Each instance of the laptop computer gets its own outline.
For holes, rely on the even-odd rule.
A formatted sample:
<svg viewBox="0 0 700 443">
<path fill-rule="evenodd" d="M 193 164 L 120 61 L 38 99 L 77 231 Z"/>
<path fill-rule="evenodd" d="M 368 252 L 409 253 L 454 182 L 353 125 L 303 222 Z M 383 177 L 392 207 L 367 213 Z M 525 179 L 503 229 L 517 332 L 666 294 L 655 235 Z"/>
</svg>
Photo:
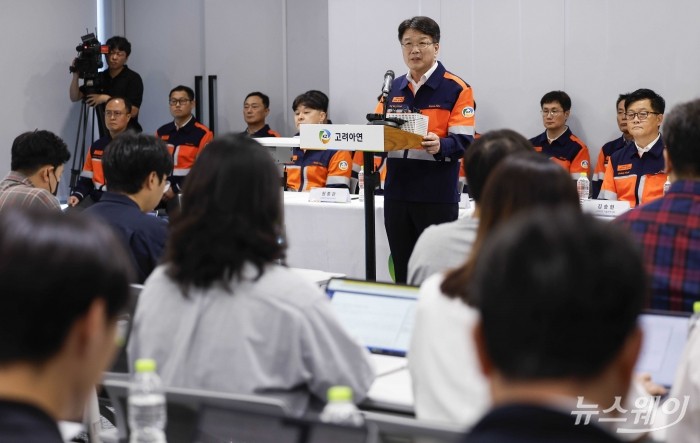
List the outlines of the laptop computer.
<svg viewBox="0 0 700 443">
<path fill-rule="evenodd" d="M 372 358 L 377 375 L 384 375 L 406 367 L 405 358 L 409 347 L 414 321 L 419 288 L 414 286 L 400 285 L 389 283 L 334 278 L 329 281 L 326 291 L 331 300 L 331 305 L 342 325 L 353 336 L 373 354 Z"/>
<path fill-rule="evenodd" d="M 669 388 L 673 382 L 678 364 L 682 356 L 687 339 L 690 314 L 664 311 L 656 311 L 650 310 L 644 312 L 638 319 L 644 335 L 641 352 L 635 368 L 636 372 L 645 372 L 650 373 L 654 382 Z"/>
</svg>

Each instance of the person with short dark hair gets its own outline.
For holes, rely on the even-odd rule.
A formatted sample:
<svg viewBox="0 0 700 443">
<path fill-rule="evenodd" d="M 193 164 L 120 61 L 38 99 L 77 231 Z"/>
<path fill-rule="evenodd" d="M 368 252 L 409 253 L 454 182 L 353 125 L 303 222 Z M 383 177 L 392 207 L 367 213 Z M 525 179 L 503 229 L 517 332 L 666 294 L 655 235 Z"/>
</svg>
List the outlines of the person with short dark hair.
<svg viewBox="0 0 700 443">
<path fill-rule="evenodd" d="M 481 369 L 489 380 L 493 407 L 471 430 L 464 439 L 464 443 L 509 442 L 620 442 L 596 415 L 589 421 L 583 419 L 586 413 L 596 413 L 618 403 L 628 390 L 642 341 L 638 320 L 648 289 L 642 260 L 632 239 L 619 227 L 600 221 L 573 208 L 562 208 L 557 210 L 540 209 L 502 225 L 488 237 L 475 264 L 468 291 L 480 314 L 472 333 Z"/>
<path fill-rule="evenodd" d="M 130 114 L 131 104 L 128 99 L 120 97 L 110 97 L 105 106 L 105 121 L 108 133 L 93 143 L 89 149 L 81 172 L 76 185 L 68 199 L 69 206 L 84 209 L 99 201 L 106 187 L 106 182 L 103 170 L 102 157 L 107 146 L 116 136 L 127 130 Z"/>
<path fill-rule="evenodd" d="M 247 127 L 242 133 L 254 138 L 273 137 L 280 137 L 279 133 L 271 129 L 265 121 L 270 112 L 270 100 L 268 96 L 259 91 L 255 91 L 248 94 L 244 99 L 243 114 Z"/>
<path fill-rule="evenodd" d="M 141 132 L 142 128 L 138 121 L 139 109 L 142 103 L 143 95 L 143 82 L 140 75 L 130 69 L 126 64 L 131 53 L 131 44 L 125 37 L 115 36 L 107 40 L 105 45 L 109 47 L 109 54 L 107 54 L 107 61 L 108 69 L 100 72 L 97 77 L 95 90 L 84 92 L 79 86 L 79 71 L 73 72 L 72 79 L 69 90 L 69 94 L 71 101 L 85 100 L 87 105 L 98 108 L 100 117 L 98 121 L 100 137 L 106 136 L 109 131 L 108 125 L 100 119 L 104 113 L 106 104 L 111 97 L 122 97 L 128 99 L 132 106 L 129 112 L 130 116 L 128 123 L 130 129 L 136 132 Z"/>
<path fill-rule="evenodd" d="M 114 357 L 118 316 L 126 307 L 129 294 L 130 264 L 126 253 L 113 233 L 103 225 L 77 215 L 35 208 L 13 208 L 0 212 L 0 277 L 3 287 L 3 296 L 0 305 L 0 440 L 4 443 L 63 443 L 57 422 L 61 420 L 74 420 L 82 414 L 87 400 Z"/>
<path fill-rule="evenodd" d="M 617 122 L 618 127 L 622 135 L 615 139 L 604 144 L 600 151 L 591 181 L 591 198 L 596 199 L 598 198 L 605 175 L 605 170 L 612 154 L 632 143 L 634 138 L 630 135 L 627 124 L 625 105 L 628 94 L 620 94 L 616 102 Z"/>
<path fill-rule="evenodd" d="M 156 359 L 164 384 L 171 386 L 272 397 L 284 400 L 292 414 L 299 415 L 323 402 L 328 388 L 334 385 L 346 385 L 352 388 L 355 402 L 360 402 L 366 395 L 374 377 L 364 349 L 351 338 L 336 318 L 327 297 L 314 284 L 278 262 L 284 257 L 285 244 L 279 241 L 284 231 L 282 194 L 279 188 L 279 172 L 270 154 L 253 139 L 240 134 L 217 137 L 204 151 L 193 168 L 183 191 L 181 211 L 173 217 L 164 264 L 156 269 L 146 283 L 140 296 L 128 348 L 129 360 L 147 356 Z"/>
<path fill-rule="evenodd" d="M 417 16 L 402 21 L 398 27 L 398 38 L 404 60 L 409 73 L 396 77 L 385 103 L 378 103 L 375 112 L 381 112 L 386 104 L 388 112 L 407 113 L 419 112 L 428 117 L 428 132 L 419 146 L 387 153 L 386 176 L 384 187 L 384 212 L 385 226 L 394 266 L 396 282 L 404 284 L 407 280 L 409 259 L 420 234 L 430 225 L 457 220 L 460 196 L 459 171 L 459 161 L 474 137 L 475 117 L 473 93 L 469 84 L 445 68 L 438 58 L 440 47 L 440 26 L 431 17 Z"/>
<path fill-rule="evenodd" d="M 170 90 L 169 101 L 170 112 L 175 120 L 162 126 L 156 132 L 156 136 L 160 138 L 166 142 L 173 158 L 174 168 L 168 179 L 169 186 L 163 196 L 163 202 L 170 214 L 177 205 L 176 196 L 181 193 L 185 179 L 199 155 L 209 142 L 213 139 L 214 135 L 210 129 L 196 119 L 192 112 L 195 108 L 196 102 L 194 91 L 187 86 L 179 85 Z"/>
<path fill-rule="evenodd" d="M 488 132 L 475 141 L 465 153 L 463 166 L 475 207 L 472 216 L 460 218 L 451 222 L 430 226 L 423 231 L 416 244 L 408 264 L 408 284 L 419 285 L 431 275 L 459 266 L 469 254 L 476 236 L 480 210 L 481 193 L 489 175 L 501 161 L 512 153 L 534 151 L 530 142 L 517 132 L 507 129 Z"/>
<path fill-rule="evenodd" d="M 316 188 L 345 188 L 349 189 L 352 171 L 352 156 L 349 151 L 337 150 L 313 150 L 296 147 L 292 151 L 291 163 L 285 166 L 287 174 L 286 188 L 291 191 L 304 192 Z M 296 97 L 292 106 L 295 116 L 295 123 L 298 130 L 302 124 L 316 124 L 329 123 L 328 116 L 329 99 L 325 93 L 317 90 L 310 90 Z"/>
<path fill-rule="evenodd" d="M 0 183 L 0 212 L 10 207 L 39 207 L 60 210 L 60 206 L 56 196 L 65 164 L 70 158 L 70 153 L 64 141 L 52 132 L 44 130 L 36 130 L 21 134 L 15 138 L 11 150 L 11 170 Z"/>
<path fill-rule="evenodd" d="M 569 95 L 563 91 L 550 91 L 544 95 L 540 101 L 542 119 L 545 130 L 542 134 L 530 139 L 536 151 L 542 153 L 561 166 L 576 180 L 583 174 L 590 175 L 590 155 L 587 147 L 582 140 L 575 136 L 566 124 L 569 117 L 572 104 Z"/>
<path fill-rule="evenodd" d="M 650 202 L 661 197 L 663 193 L 663 188 L 668 176 L 666 172 L 663 154 L 664 150 L 664 144 L 660 131 L 664 116 L 665 102 L 663 98 L 655 92 L 649 89 L 638 89 L 626 97 L 625 108 L 628 131 L 635 141 L 629 145 L 613 154 L 606 168 L 599 198 L 609 200 L 620 200 L 629 202 L 631 207 Z"/>
<path fill-rule="evenodd" d="M 109 184 L 109 190 L 104 193 L 99 202 L 87 209 L 84 213 L 99 217 L 115 229 L 130 252 L 136 273 L 136 283 L 143 283 L 157 265 L 163 253 L 167 236 L 167 221 L 146 213 L 153 210 L 161 200 L 166 184 L 166 179 L 173 169 L 173 162 L 167 147 L 163 141 L 153 136 L 128 132 L 115 138 L 106 148 L 102 160 L 105 177 Z"/>
<path fill-rule="evenodd" d="M 473 341 L 468 333 L 478 319 L 477 306 L 468 288 L 485 240 L 492 231 L 520 213 L 531 211 L 535 208 L 564 206 L 580 212 L 580 206 L 574 184 L 567 173 L 560 167 L 543 156 L 527 149 L 529 144 L 516 139 L 517 148 L 503 159 L 503 152 L 484 150 L 481 139 L 490 144 L 487 133 L 473 144 L 467 152 L 476 151 L 475 157 L 485 157 L 480 163 L 484 166 L 492 162 L 498 163 L 488 175 L 480 200 L 480 219 L 475 241 L 469 253 L 462 256 L 461 266 L 434 275 L 425 280 L 421 286 L 411 342 L 408 354 L 409 369 L 412 379 L 416 414 L 418 418 L 461 424 L 467 426 L 477 421 L 490 405 L 486 381 L 479 371 Z M 493 278 L 511 278 L 504 274 Z"/>
<path fill-rule="evenodd" d="M 665 118 L 663 142 L 657 142 L 657 146 L 666 146 L 662 160 L 671 182 L 670 188 L 665 196 L 628 212 L 617 218 L 616 222 L 628 230 L 642 247 L 646 268 L 652 279 L 650 305 L 652 309 L 692 312 L 694 303 L 700 300 L 700 225 L 700 99 L 677 105 Z M 647 120 L 661 117 L 650 113 Z M 644 123 L 635 118 L 636 124 Z"/>
</svg>

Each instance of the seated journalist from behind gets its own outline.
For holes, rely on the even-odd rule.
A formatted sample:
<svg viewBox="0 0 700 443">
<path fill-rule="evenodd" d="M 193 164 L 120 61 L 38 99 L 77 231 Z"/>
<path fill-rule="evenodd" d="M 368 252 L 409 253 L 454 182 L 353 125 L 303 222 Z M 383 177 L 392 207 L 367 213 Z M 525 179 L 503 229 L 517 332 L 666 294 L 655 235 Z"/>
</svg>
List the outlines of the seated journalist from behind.
<svg viewBox="0 0 700 443">
<path fill-rule="evenodd" d="M 103 193 L 101 200 L 86 210 L 85 214 L 96 216 L 115 229 L 129 252 L 133 261 L 137 283 L 142 283 L 155 268 L 163 253 L 167 236 L 167 222 L 163 219 L 146 213 L 154 210 L 162 198 L 168 177 L 173 167 L 173 161 L 165 142 L 153 136 L 128 132 L 119 136 L 109 144 L 105 150 L 102 160 L 105 177 L 109 184 L 109 190 Z"/>
<path fill-rule="evenodd" d="M 63 443 L 56 421 L 79 419 L 104 370 L 111 364 L 115 350 L 117 317 L 126 306 L 129 294 L 130 262 L 116 236 L 104 225 L 79 215 L 34 208 L 10 208 L 0 213 L 0 277 L 3 287 L 0 315 L 0 441 L 4 443 Z"/>
<path fill-rule="evenodd" d="M 0 183 L 0 211 L 13 207 L 33 207 L 60 210 L 60 206 L 56 197 L 60 179 L 64 169 L 64 165 L 70 158 L 70 154 L 64 141 L 52 132 L 43 130 L 28 131 L 16 137 L 11 148 L 11 170 Z"/>
<path fill-rule="evenodd" d="M 637 321 L 648 289 L 642 261 L 636 246 L 626 232 L 614 225 L 580 214 L 580 210 L 560 209 L 556 212 L 543 210 L 523 215 L 499 228 L 488 237 L 477 261 L 469 289 L 481 314 L 473 333 L 481 369 L 489 380 L 494 408 L 464 437 L 464 442 L 621 442 L 598 419 L 602 411 L 616 404 L 627 392 L 643 338 Z M 596 412 L 588 422 L 585 413 Z"/>
<path fill-rule="evenodd" d="M 502 160 L 517 152 L 532 152 L 533 148 L 530 142 L 517 132 L 507 129 L 488 132 L 471 144 L 464 154 L 463 168 L 469 187 L 470 195 L 474 200 L 474 210 L 471 216 L 463 217 L 456 220 L 427 227 L 419 237 L 408 264 L 408 282 L 412 285 L 419 285 L 433 274 L 459 266 L 469 254 L 476 236 L 480 216 L 482 191 L 490 174 Z"/>
<path fill-rule="evenodd" d="M 277 261 L 283 259 L 285 246 L 277 240 L 284 233 L 282 196 L 279 189 L 279 174 L 271 155 L 252 138 L 241 135 L 227 135 L 213 140 L 193 167 L 183 191 L 181 211 L 171 219 L 171 230 L 164 262 L 148 279 L 140 296 L 128 347 L 129 361 L 144 357 L 155 358 L 165 385 L 272 397 L 284 400 L 293 414 L 301 415 L 310 407 L 315 409 L 325 400 L 327 389 L 335 384 L 352 387 L 357 402 L 363 400 L 374 378 L 367 353 L 340 325 L 325 294 L 315 285 Z"/>
</svg>

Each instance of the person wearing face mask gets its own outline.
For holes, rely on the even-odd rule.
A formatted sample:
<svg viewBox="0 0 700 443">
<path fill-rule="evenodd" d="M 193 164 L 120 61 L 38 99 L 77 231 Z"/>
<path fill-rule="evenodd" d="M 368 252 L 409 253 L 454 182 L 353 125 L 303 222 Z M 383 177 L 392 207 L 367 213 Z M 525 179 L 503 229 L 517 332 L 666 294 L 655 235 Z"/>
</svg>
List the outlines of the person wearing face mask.
<svg viewBox="0 0 700 443">
<path fill-rule="evenodd" d="M 288 190 L 302 192 L 309 191 L 314 188 L 349 188 L 352 169 L 352 157 L 349 151 L 333 150 L 309 150 L 302 147 L 295 147 L 292 153 L 292 163 L 286 165 L 287 177 L 286 186 Z M 292 106 L 295 116 L 295 123 L 298 130 L 301 124 L 319 124 L 330 123 L 327 117 L 329 99 L 322 91 L 310 90 L 296 97 Z"/>
<path fill-rule="evenodd" d="M 52 132 L 44 130 L 36 130 L 24 133 L 15 138 L 11 150 L 11 170 L 0 183 L 0 211 L 10 207 L 37 207 L 60 210 L 60 206 L 56 196 L 64 165 L 70 158 L 70 153 L 64 141 Z"/>
</svg>

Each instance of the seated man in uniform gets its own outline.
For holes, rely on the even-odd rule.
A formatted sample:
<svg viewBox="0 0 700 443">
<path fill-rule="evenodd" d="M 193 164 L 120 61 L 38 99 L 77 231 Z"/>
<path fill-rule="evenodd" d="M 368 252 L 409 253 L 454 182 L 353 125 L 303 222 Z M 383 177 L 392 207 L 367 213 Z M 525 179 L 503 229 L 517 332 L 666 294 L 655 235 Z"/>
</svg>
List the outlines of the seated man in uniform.
<svg viewBox="0 0 700 443">
<path fill-rule="evenodd" d="M 39 207 L 59 210 L 60 206 L 56 197 L 59 183 L 64 167 L 64 163 L 70 159 L 70 154 L 63 140 L 50 131 L 38 130 L 24 133 L 15 138 L 11 150 L 11 170 L 0 183 L 0 211 L 10 207 Z"/>
<path fill-rule="evenodd" d="M 632 207 L 652 201 L 663 195 L 663 186 L 667 179 L 663 154 L 664 148 L 662 137 L 659 131 L 662 124 L 665 107 L 665 101 L 660 95 L 649 89 L 639 89 L 628 95 L 625 105 L 628 130 L 635 142 L 614 153 L 607 164 L 599 199 L 628 201 Z"/>
<path fill-rule="evenodd" d="M 575 181 L 582 173 L 589 174 L 590 155 L 587 147 L 579 138 L 574 135 L 566 124 L 571 111 L 571 99 L 565 91 L 552 91 L 545 94 L 540 101 L 543 124 L 546 129 L 543 133 L 529 140 L 537 151 L 544 154 L 567 170 Z"/>
<path fill-rule="evenodd" d="M 269 97 L 261 92 L 256 91 L 248 94 L 244 101 L 243 114 L 247 127 L 242 133 L 250 136 L 254 138 L 263 137 L 280 137 L 279 133 L 271 129 L 265 121 L 270 112 L 269 106 L 270 102 Z"/>
<path fill-rule="evenodd" d="M 86 210 L 84 214 L 93 214 L 101 218 L 116 230 L 131 253 L 136 272 L 138 283 L 143 283 L 157 265 L 164 250 L 167 234 L 167 221 L 145 213 L 153 210 L 161 200 L 168 176 L 173 168 L 172 158 L 164 142 L 156 137 L 142 134 L 125 133 L 116 138 L 106 149 L 102 159 L 105 176 L 109 184 L 109 190 L 104 193 L 100 201 Z"/>
<path fill-rule="evenodd" d="M 292 163 L 286 166 L 287 176 L 286 189 L 293 191 L 309 191 L 314 188 L 349 188 L 352 170 L 352 157 L 350 152 L 338 150 L 308 150 L 297 146 L 292 153 Z M 298 130 L 301 124 L 319 124 L 328 123 L 327 116 L 329 99 L 324 93 L 316 90 L 310 90 L 296 97 L 292 105 L 295 115 L 295 123 Z"/>
<path fill-rule="evenodd" d="M 652 279 L 650 306 L 653 309 L 692 312 L 694 303 L 700 300 L 700 248 L 697 243 L 700 238 L 700 99 L 676 106 L 665 119 L 663 140 L 666 147 L 663 153 L 665 168 L 672 183 L 666 195 L 648 204 L 640 206 L 624 214 L 615 220 L 631 233 L 642 248 L 646 268 Z M 648 151 L 643 157 L 655 160 Z M 650 114 L 646 120 L 650 120 L 656 115 Z M 657 146 L 664 146 L 658 140 Z"/>
<path fill-rule="evenodd" d="M 187 86 L 179 85 L 171 90 L 169 96 L 170 113 L 175 120 L 162 126 L 156 131 L 156 135 L 167 143 L 173 159 L 174 168 L 171 175 L 168 179 L 169 186 L 163 196 L 163 202 L 170 212 L 177 204 L 176 195 L 180 194 L 186 176 L 189 172 L 200 153 L 213 138 L 213 134 L 211 130 L 196 119 L 192 113 L 196 105 L 194 91 Z"/>
<path fill-rule="evenodd" d="M 105 189 L 106 185 L 102 164 L 102 158 L 104 150 L 113 138 L 127 130 L 128 124 L 131 117 L 131 105 L 128 99 L 119 97 L 112 97 L 106 102 L 105 121 L 108 133 L 93 143 L 89 150 L 82 170 L 76 186 L 68 200 L 68 204 L 72 207 L 79 205 L 84 209 L 99 201 Z"/>
<path fill-rule="evenodd" d="M 128 305 L 130 261 L 116 237 L 107 227 L 79 215 L 34 208 L 10 208 L 0 214 L 0 279 L 3 285 L 3 296 L 0 302 L 0 440 L 4 443 L 63 443 L 56 421 L 79 418 L 90 395 L 114 356 L 118 315 Z"/>
<path fill-rule="evenodd" d="M 611 424 L 597 419 L 603 410 L 612 409 L 627 392 L 641 347 L 642 335 L 637 320 L 648 289 L 643 264 L 636 245 L 622 229 L 569 209 L 561 208 L 557 210 L 536 210 L 498 228 L 487 240 L 476 264 L 470 291 L 480 309 L 481 318 L 472 332 L 482 370 L 489 380 L 493 409 L 477 423 L 463 441 L 468 442 L 621 442 L 605 426 Z"/>
<path fill-rule="evenodd" d="M 622 135 L 619 137 L 604 144 L 600 151 L 591 181 L 592 189 L 591 198 L 597 199 L 599 195 L 604 177 L 606 167 L 612 154 L 623 148 L 629 144 L 633 143 L 633 139 L 629 132 L 627 125 L 625 106 L 626 99 L 629 94 L 620 94 L 616 102 L 617 122 L 618 127 Z"/>
</svg>

